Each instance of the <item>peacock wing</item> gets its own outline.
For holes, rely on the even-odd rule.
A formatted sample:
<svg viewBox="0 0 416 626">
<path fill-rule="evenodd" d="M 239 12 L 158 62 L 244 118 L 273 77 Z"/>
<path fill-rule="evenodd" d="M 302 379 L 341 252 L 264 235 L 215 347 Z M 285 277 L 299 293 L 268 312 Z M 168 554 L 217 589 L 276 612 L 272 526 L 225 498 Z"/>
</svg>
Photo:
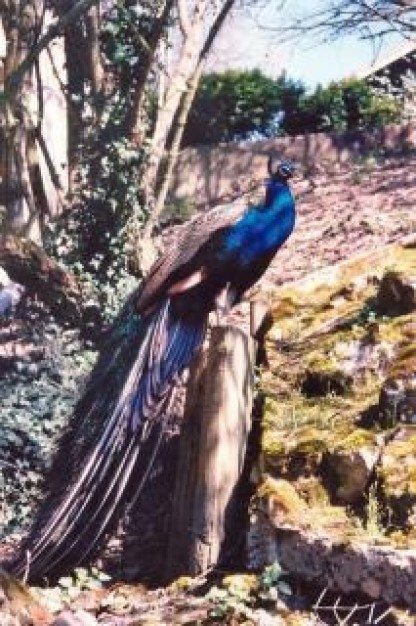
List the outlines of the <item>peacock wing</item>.
<svg viewBox="0 0 416 626">
<path fill-rule="evenodd" d="M 189 267 L 191 272 L 198 269 L 191 264 L 201 249 L 215 234 L 233 224 L 241 218 L 247 210 L 247 204 L 240 199 L 230 205 L 218 207 L 197 216 L 181 228 L 175 241 L 154 264 L 137 294 L 137 304 L 139 310 L 144 310 L 169 286 L 171 277 L 178 274 L 180 270 Z"/>
</svg>

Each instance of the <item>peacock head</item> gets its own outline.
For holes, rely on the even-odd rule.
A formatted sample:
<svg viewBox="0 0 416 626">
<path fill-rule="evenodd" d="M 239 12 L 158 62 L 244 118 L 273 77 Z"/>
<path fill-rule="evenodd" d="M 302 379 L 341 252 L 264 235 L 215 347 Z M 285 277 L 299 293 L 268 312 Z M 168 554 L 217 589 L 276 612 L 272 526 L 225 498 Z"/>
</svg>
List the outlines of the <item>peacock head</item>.
<svg viewBox="0 0 416 626">
<path fill-rule="evenodd" d="M 271 179 L 277 181 L 286 182 L 293 177 L 296 171 L 296 165 L 292 161 L 286 160 L 279 160 L 275 155 L 270 155 L 268 161 L 268 171 Z"/>
</svg>

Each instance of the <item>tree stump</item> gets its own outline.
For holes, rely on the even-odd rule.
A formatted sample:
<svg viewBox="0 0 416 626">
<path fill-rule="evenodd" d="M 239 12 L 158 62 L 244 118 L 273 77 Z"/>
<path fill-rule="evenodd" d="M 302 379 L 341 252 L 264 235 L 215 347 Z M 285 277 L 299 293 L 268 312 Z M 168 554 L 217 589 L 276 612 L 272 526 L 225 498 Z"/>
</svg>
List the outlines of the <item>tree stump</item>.
<svg viewBox="0 0 416 626">
<path fill-rule="evenodd" d="M 212 568 L 219 560 L 227 526 L 227 519 L 232 513 L 234 492 L 243 468 L 248 435 L 251 427 L 251 415 L 253 395 L 253 372 L 255 360 L 255 342 L 239 329 L 232 327 L 214 327 L 212 331 L 208 350 L 199 357 L 191 368 L 185 411 L 185 419 L 181 437 L 172 518 L 171 536 L 164 578 L 169 580 L 181 574 L 197 575 Z"/>
</svg>

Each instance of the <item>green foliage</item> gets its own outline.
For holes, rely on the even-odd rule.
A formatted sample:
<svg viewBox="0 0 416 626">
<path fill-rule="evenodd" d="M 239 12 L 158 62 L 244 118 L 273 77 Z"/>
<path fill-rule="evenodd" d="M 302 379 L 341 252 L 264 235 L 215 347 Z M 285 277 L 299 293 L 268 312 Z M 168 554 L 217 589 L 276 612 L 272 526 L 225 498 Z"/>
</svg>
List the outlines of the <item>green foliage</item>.
<svg viewBox="0 0 416 626">
<path fill-rule="evenodd" d="M 42 587 L 30 589 L 39 599 L 42 605 L 52 613 L 57 613 L 63 610 L 69 606 L 82 594 L 89 591 L 93 592 L 105 588 L 111 581 L 111 577 L 105 573 L 94 567 L 89 568 L 77 567 L 70 575 L 60 578 L 55 586 L 51 587 Z"/>
<path fill-rule="evenodd" d="M 251 604 L 251 595 L 249 591 L 242 586 L 236 585 L 228 589 L 223 589 L 215 586 L 211 588 L 209 592 L 206 596 L 206 600 L 212 605 L 209 611 L 209 618 L 217 620 L 221 620 L 231 616 L 249 619 L 253 616 L 252 609 L 247 605 Z"/>
<path fill-rule="evenodd" d="M 209 613 L 210 619 L 223 619 L 233 617 L 252 619 L 254 615 L 254 607 L 276 603 L 280 598 L 290 596 L 292 592 L 290 586 L 282 578 L 284 573 L 277 561 L 258 574 L 232 575 L 224 578 L 221 587 L 213 586 L 205 597 L 212 605 Z"/>
<path fill-rule="evenodd" d="M 73 331 L 63 329 L 52 321 L 44 324 L 37 320 L 35 310 L 30 326 L 31 342 L 45 347 L 44 357 L 35 362 L 26 356 L 15 361 L 14 368 L 3 375 L 0 384 L 2 403 L 2 428 L 0 438 L 0 500 L 1 534 L 6 535 L 20 530 L 28 523 L 33 510 L 41 496 L 43 478 L 50 464 L 56 440 L 63 427 L 82 388 L 82 384 L 95 359 L 95 353 L 85 348 Z"/>
<path fill-rule="evenodd" d="M 302 86 L 288 79 L 283 75 L 277 79 L 268 78 L 258 70 L 242 71 L 230 70 L 223 73 L 213 73 L 205 75 L 202 79 L 184 133 L 184 145 L 190 145 L 222 142 L 249 138 L 253 136 L 269 136 L 275 134 L 277 119 L 285 101 L 297 100 L 299 94 L 304 90 Z"/>
<path fill-rule="evenodd" d="M 350 79 L 331 84 L 327 87 L 318 86 L 312 94 L 302 93 L 297 101 L 292 101 L 286 109 L 281 125 L 283 131 L 287 134 L 291 135 L 309 132 L 356 130 L 369 129 L 400 120 L 402 109 L 401 102 L 389 95 L 379 95 L 364 81 L 353 79 Z"/>
<path fill-rule="evenodd" d="M 277 561 L 266 567 L 262 573 L 258 577 L 259 582 L 258 597 L 263 600 L 276 600 L 279 594 L 286 596 L 292 595 L 291 589 L 287 582 L 281 579 L 284 573 Z"/>
<path fill-rule="evenodd" d="M 155 17 L 154 7 L 143 8 L 127 2 L 118 2 L 104 15 L 100 43 L 107 83 L 99 94 L 93 93 L 87 71 L 80 79 L 70 95 L 74 109 L 80 114 L 79 143 L 76 148 L 79 159 L 77 166 L 77 177 L 71 209 L 64 214 L 58 222 L 51 225 L 44 244 L 47 250 L 81 278 L 90 294 L 98 300 L 105 318 L 112 319 L 120 301 L 133 283 L 127 264 L 132 227 L 137 231 L 147 217 L 138 186 L 146 162 L 147 144 L 144 139 L 139 146 L 127 138 L 136 89 L 143 67 L 147 63 L 148 47 L 147 41 L 151 33 Z M 144 138 L 149 129 L 150 116 L 143 114 L 141 132 Z"/>
<path fill-rule="evenodd" d="M 276 80 L 262 74 L 259 70 L 245 71 L 230 70 L 223 73 L 211 73 L 202 78 L 185 130 L 184 145 L 208 144 L 256 138 L 281 134 L 294 135 L 310 132 L 340 131 L 366 129 L 384 125 L 399 120 L 403 108 L 399 100 L 390 95 L 381 95 L 370 87 L 365 81 L 350 79 L 331 84 L 326 87 L 319 86 L 311 93 L 307 93 L 305 86 L 288 78 L 284 74 Z"/>
</svg>

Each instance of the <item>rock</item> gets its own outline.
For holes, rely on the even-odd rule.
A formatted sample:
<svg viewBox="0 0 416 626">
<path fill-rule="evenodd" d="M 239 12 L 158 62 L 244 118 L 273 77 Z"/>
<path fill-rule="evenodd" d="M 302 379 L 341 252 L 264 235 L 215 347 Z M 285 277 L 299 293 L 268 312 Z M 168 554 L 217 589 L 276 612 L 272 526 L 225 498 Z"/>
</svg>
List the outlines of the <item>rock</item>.
<svg viewBox="0 0 416 626">
<path fill-rule="evenodd" d="M 399 422 L 416 425 L 416 371 L 406 379 L 387 379 L 383 385 L 380 393 L 379 408 L 382 419 L 384 425 L 391 426 L 395 425 Z"/>
<path fill-rule="evenodd" d="M 379 582 L 373 578 L 370 577 L 361 582 L 361 589 L 364 594 L 369 597 L 373 599 L 378 599 L 381 594 L 381 586 Z"/>
<path fill-rule="evenodd" d="M 416 311 L 416 278 L 406 276 L 400 272 L 390 271 L 383 275 L 376 298 L 376 307 L 379 313 L 390 316 L 395 316 L 404 315 Z"/>
<path fill-rule="evenodd" d="M 413 611 L 416 609 L 416 551 L 411 549 L 397 551 L 385 546 L 372 546 L 354 542 L 336 543 L 329 538 L 312 532 L 296 531 L 280 531 L 277 536 L 279 548 L 279 563 L 286 572 L 313 581 L 322 588 L 328 586 L 337 593 L 356 594 L 364 592 L 372 598 L 383 600 L 389 605 L 396 604 L 403 604 Z"/>
<path fill-rule="evenodd" d="M 402 422 L 416 425 L 416 328 L 413 322 L 404 327 L 403 331 L 406 338 L 404 344 L 398 352 L 387 371 L 386 378 L 381 389 L 379 399 L 379 411 L 383 422 L 390 426 Z"/>
<path fill-rule="evenodd" d="M 22 285 L 13 282 L 9 282 L 0 292 L 0 317 L 5 317 L 11 314 L 13 310 L 19 303 L 26 289 Z"/>
<path fill-rule="evenodd" d="M 262 569 L 266 566 L 278 561 L 278 545 L 276 537 L 276 532 L 267 516 L 260 511 L 251 514 L 249 529 L 247 535 L 247 565 L 248 569 L 257 571 Z"/>
<path fill-rule="evenodd" d="M 357 450 L 350 450 L 338 451 L 330 455 L 329 460 L 329 465 L 336 476 L 338 485 L 335 494 L 338 500 L 346 504 L 351 504 L 360 500 L 369 484 L 372 473 L 379 458 L 379 450 L 375 447 L 363 447 Z"/>
<path fill-rule="evenodd" d="M 352 389 L 353 381 L 353 377 L 344 371 L 335 369 L 335 370 L 328 369 L 327 371 L 323 370 L 319 371 L 309 370 L 305 373 L 301 383 L 301 393 L 308 397 L 320 397 L 333 394 L 342 396 Z"/>
<path fill-rule="evenodd" d="M 408 527 L 412 529 L 414 513 L 416 509 L 416 434 L 413 427 L 402 427 L 396 433 L 393 439 L 388 443 L 383 451 L 377 473 L 381 484 L 383 499 L 390 512 L 390 523 L 399 528 Z"/>
<path fill-rule="evenodd" d="M 51 626 L 98 626 L 98 622 L 94 616 L 87 612 L 82 610 L 78 610 L 74 612 L 66 610 L 59 614 L 53 622 Z"/>
</svg>

